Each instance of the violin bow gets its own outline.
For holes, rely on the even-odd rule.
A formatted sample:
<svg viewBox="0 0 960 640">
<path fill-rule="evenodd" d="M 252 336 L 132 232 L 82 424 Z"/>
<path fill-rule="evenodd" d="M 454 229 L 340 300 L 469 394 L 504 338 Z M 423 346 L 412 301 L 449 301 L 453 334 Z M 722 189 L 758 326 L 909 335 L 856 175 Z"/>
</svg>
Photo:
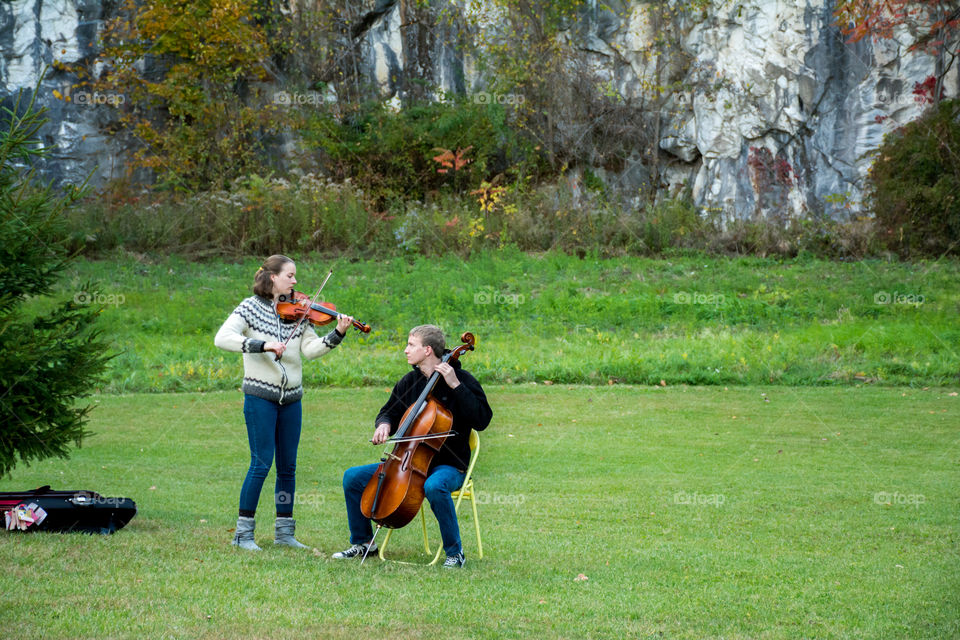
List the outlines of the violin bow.
<svg viewBox="0 0 960 640">
<path fill-rule="evenodd" d="M 457 432 L 452 430 L 434 434 L 418 436 L 405 436 L 390 438 L 383 443 L 387 443 L 408 442 L 426 440 L 444 437 L 456 436 Z"/>
<path fill-rule="evenodd" d="M 283 344 L 285 346 L 286 346 L 295 333 L 298 328 L 304 320 L 309 315 L 310 307 L 318 298 L 321 292 L 327 282 L 332 275 L 332 268 L 312 299 L 308 299 L 307 313 L 303 314 L 301 317 L 291 330 Z M 281 358 L 281 354 L 277 354 L 274 360 L 279 361 Z"/>
</svg>

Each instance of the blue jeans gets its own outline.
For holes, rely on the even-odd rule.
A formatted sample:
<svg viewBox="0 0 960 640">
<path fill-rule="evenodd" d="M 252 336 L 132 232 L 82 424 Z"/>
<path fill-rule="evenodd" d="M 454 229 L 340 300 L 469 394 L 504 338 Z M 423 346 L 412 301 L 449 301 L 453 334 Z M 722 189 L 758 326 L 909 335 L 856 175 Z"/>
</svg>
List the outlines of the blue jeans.
<svg viewBox="0 0 960 640">
<path fill-rule="evenodd" d="M 285 405 L 247 394 L 244 400 L 244 412 L 251 455 L 251 463 L 241 489 L 239 504 L 241 515 L 253 515 L 256 511 L 263 483 L 276 457 L 276 477 L 275 496 L 276 512 L 278 516 L 288 517 L 292 515 L 295 492 L 295 475 L 297 452 L 301 429 L 302 410 L 300 401 Z"/>
<path fill-rule="evenodd" d="M 431 469 L 424 485 L 425 495 L 438 521 L 444 549 L 447 555 L 456 555 L 462 551 L 459 528 L 453 500 L 450 494 L 461 487 L 466 474 L 449 465 L 438 465 Z M 342 478 L 350 532 L 350 544 L 368 543 L 373 536 L 370 521 L 363 515 L 360 506 L 363 491 L 377 470 L 379 463 L 348 468 Z"/>
</svg>

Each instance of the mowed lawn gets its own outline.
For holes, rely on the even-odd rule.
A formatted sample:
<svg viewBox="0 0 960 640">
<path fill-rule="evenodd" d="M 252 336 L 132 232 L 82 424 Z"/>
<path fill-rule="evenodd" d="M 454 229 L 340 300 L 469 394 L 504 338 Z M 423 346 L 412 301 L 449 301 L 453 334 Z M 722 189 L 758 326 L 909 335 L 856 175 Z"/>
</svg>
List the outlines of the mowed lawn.
<svg viewBox="0 0 960 640">
<path fill-rule="evenodd" d="M 378 460 L 381 449 L 368 443 L 374 417 L 388 389 L 308 389 L 298 468 L 298 535 L 314 552 L 273 547 L 272 472 L 260 504 L 257 537 L 263 552 L 245 553 L 229 545 L 248 454 L 239 393 L 100 396 L 91 417 L 92 436 L 71 458 L 21 466 L 0 482 L 0 490 L 21 490 L 45 484 L 136 499 L 140 514 L 113 536 L 6 534 L 0 543 L 0 614 L 15 638 L 947 638 L 960 636 L 960 400 L 954 389 L 875 388 L 550 386 L 529 384 L 487 387 L 495 421 L 484 434 L 476 478 L 485 557 L 478 559 L 470 517 L 461 517 L 467 564 L 461 571 L 368 560 L 365 565 L 328 557 L 348 543 L 340 479 L 345 467 Z M 397 531 L 390 544 L 401 560 L 423 561 L 418 529 Z"/>
</svg>

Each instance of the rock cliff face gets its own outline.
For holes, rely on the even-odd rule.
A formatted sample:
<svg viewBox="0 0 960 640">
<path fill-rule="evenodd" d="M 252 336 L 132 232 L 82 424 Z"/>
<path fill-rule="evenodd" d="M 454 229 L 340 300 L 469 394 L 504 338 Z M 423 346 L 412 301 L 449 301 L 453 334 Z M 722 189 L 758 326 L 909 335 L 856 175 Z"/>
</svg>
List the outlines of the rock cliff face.
<svg viewBox="0 0 960 640">
<path fill-rule="evenodd" d="M 773 0 L 716 3 L 707 19 L 691 25 L 683 40 L 683 48 L 693 61 L 684 84 L 691 88 L 665 129 L 662 147 L 684 161 L 691 176 L 695 202 L 737 216 L 759 211 L 768 215 L 800 215 L 807 211 L 823 211 L 840 218 L 859 202 L 862 180 L 872 159 L 867 155 L 878 146 L 884 133 L 916 117 L 921 110 L 912 93 L 914 85 L 932 72 L 934 62 L 926 55 L 908 53 L 889 43 L 874 49 L 869 43 L 846 44 L 832 17 L 833 2 L 818 0 L 787 2 Z"/>
<path fill-rule="evenodd" d="M 13 108 L 18 91 L 24 89 L 23 104 L 33 98 L 33 92 L 46 67 L 56 61 L 67 64 L 94 57 L 97 30 L 103 16 L 100 0 L 18 0 L 0 4 L 0 104 L 9 109 Z M 81 183 L 90 175 L 92 184 L 102 184 L 112 177 L 122 175 L 120 152 L 101 131 L 101 126 L 109 121 L 112 105 L 107 103 L 107 97 L 81 92 L 71 96 L 76 78 L 49 68 L 36 98 L 36 103 L 48 109 L 49 123 L 41 133 L 45 144 L 52 150 L 47 159 L 39 164 L 40 171 L 48 178 L 58 182 Z"/>
<path fill-rule="evenodd" d="M 755 215 L 797 216 L 822 211 L 839 218 L 857 211 L 870 153 L 880 142 L 884 133 L 915 117 L 921 111 L 912 94 L 914 84 L 931 74 L 934 62 L 924 54 L 906 52 L 906 45 L 893 42 L 846 44 L 833 23 L 831 0 L 715 0 L 707 10 L 683 13 L 672 26 L 679 54 L 658 66 L 677 75 L 683 89 L 674 93 L 661 110 L 661 189 L 691 188 L 696 204 L 729 218 Z M 366 18 L 355 26 L 353 37 L 361 42 L 363 74 L 378 88 L 383 99 L 397 102 L 404 79 L 419 78 L 443 90 L 464 93 L 484 90 L 471 58 L 454 47 L 452 28 L 438 23 L 429 31 L 406 28 L 412 23 L 431 19 L 425 9 L 395 0 L 363 2 Z M 46 64 L 93 59 L 97 28 L 108 5 L 100 0 L 18 0 L 0 4 L 0 99 L 9 108 L 18 89 L 32 90 Z M 78 183 L 92 171 L 95 185 L 122 174 L 124 152 L 99 130 L 110 117 L 111 96 L 75 94 L 68 103 L 54 94 L 67 95 L 75 78 L 51 70 L 42 84 L 37 101 L 50 109 L 51 123 L 43 134 L 55 150 L 42 169 L 53 179 Z M 649 46 L 656 35 L 647 3 L 629 1 L 598 4 L 593 0 L 565 36 L 625 98 L 641 99 L 646 87 L 659 82 Z M 447 10 L 469 18 L 481 35 L 498 31 L 497 8 L 489 3 L 451 1 Z M 650 174 L 629 163 L 617 181 L 628 193 Z M 949 94 L 958 85 L 955 76 L 947 84 Z"/>
</svg>

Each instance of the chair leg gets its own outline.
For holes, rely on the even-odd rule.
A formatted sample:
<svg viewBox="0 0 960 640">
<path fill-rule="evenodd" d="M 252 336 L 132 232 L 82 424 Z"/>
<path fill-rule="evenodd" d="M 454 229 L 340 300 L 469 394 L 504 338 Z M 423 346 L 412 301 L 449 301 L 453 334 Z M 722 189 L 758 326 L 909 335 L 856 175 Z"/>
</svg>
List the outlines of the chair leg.
<svg viewBox="0 0 960 640">
<path fill-rule="evenodd" d="M 424 544 L 425 552 L 428 556 L 431 551 L 428 540 L 427 528 L 425 515 L 423 505 L 421 504 L 420 512 L 422 528 Z"/>
<path fill-rule="evenodd" d="M 471 494 L 470 499 L 472 507 L 474 522 L 478 548 L 478 559 L 482 559 L 483 555 L 482 544 L 479 525 L 478 514 L 475 500 L 472 491 Z"/>
<path fill-rule="evenodd" d="M 434 557 L 428 565 L 429 566 L 435 565 L 438 561 L 443 551 L 443 546 L 442 541 L 438 548 Z"/>
<path fill-rule="evenodd" d="M 387 533 L 385 537 L 380 545 L 378 549 L 378 555 L 381 560 L 386 560 L 385 554 L 385 550 L 390 539 L 393 529 L 387 529 Z"/>
</svg>

